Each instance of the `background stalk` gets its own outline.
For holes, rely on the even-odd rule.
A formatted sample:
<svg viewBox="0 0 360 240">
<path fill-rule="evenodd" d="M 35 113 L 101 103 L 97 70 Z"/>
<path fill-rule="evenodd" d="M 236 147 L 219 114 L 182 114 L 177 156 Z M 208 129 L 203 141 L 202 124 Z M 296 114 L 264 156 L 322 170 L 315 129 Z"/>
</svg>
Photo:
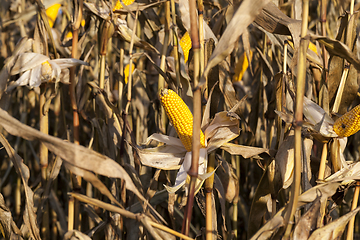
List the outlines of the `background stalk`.
<svg viewBox="0 0 360 240">
<path fill-rule="evenodd" d="M 69 91 L 71 103 L 73 114 L 73 140 L 75 144 L 80 144 L 79 121 L 79 117 L 76 98 L 75 91 L 76 84 L 75 79 L 75 66 L 70 69 L 70 86 Z M 82 20 L 83 0 L 79 0 L 74 2 L 76 6 L 78 3 L 78 8 L 76 8 L 79 12 L 75 12 L 76 20 L 73 26 L 73 31 L 72 48 L 71 57 L 77 59 L 78 57 L 78 39 L 80 24 Z M 80 226 L 81 215 L 80 210 L 80 202 L 71 197 L 70 196 L 69 201 L 69 212 L 68 230 L 74 229 L 74 228 L 79 230 Z M 79 190 L 81 186 L 81 177 L 77 176 L 73 178 L 73 186 L 74 190 Z M 72 215 L 74 220 L 73 223 L 70 219 Z"/>
<path fill-rule="evenodd" d="M 161 53 L 161 57 L 160 67 L 163 72 L 166 72 L 166 56 L 169 42 L 170 28 L 170 20 L 171 22 L 170 13 L 170 1 L 166 1 L 165 4 L 165 33 L 164 40 Z M 160 108 L 160 116 L 159 127 L 161 132 L 166 133 L 166 114 L 164 109 L 161 105 Z M 158 83 L 158 94 L 165 86 L 165 80 L 161 74 L 159 74 Z"/>
<path fill-rule="evenodd" d="M 289 225 L 289 220 L 293 219 L 297 207 L 299 192 L 300 194 L 301 174 L 301 155 L 302 141 L 301 132 L 303 117 L 303 102 L 305 89 L 306 71 L 306 53 L 308 45 L 308 42 L 305 38 L 307 31 L 308 24 L 309 4 L 309 0 L 303 0 L 302 5 L 302 24 L 300 46 L 299 51 L 298 72 L 296 84 L 296 94 L 294 126 L 295 126 L 295 135 L 294 158 L 294 175 L 291 192 L 291 196 L 289 204 L 290 210 L 289 208 L 288 212 L 285 217 L 285 224 L 290 230 L 293 225 Z M 285 239 L 289 238 L 289 235 L 286 234 Z"/>
<path fill-rule="evenodd" d="M 206 221 L 206 240 L 216 239 L 216 229 L 213 229 L 213 221 L 215 221 L 216 220 L 212 218 L 213 214 L 213 206 L 212 202 L 213 200 L 212 196 L 213 192 L 214 177 L 214 173 L 213 175 L 206 179 L 204 185 L 206 197 L 206 217 L 205 215 Z M 209 156 L 208 166 L 207 168 L 207 172 L 211 172 L 214 171 L 215 167 L 215 152 L 212 152 Z M 235 215 L 235 210 L 234 213 Z"/>
</svg>

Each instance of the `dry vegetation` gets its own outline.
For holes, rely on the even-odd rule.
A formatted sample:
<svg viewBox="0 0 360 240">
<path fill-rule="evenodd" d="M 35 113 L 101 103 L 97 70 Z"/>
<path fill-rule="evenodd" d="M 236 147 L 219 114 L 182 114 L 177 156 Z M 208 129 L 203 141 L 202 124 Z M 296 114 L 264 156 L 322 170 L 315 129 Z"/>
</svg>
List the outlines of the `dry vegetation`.
<svg viewBox="0 0 360 240">
<path fill-rule="evenodd" d="M 357 161 L 360 155 L 359 114 L 358 74 L 360 63 L 358 51 L 358 1 L 320 0 L 292 0 L 194 1 L 180 0 L 158 1 L 64 0 L 0 0 L 0 143 L 0 239 L 258 239 L 354 239 L 360 235 L 359 223 L 355 220 L 360 186 L 360 165 Z M 170 91 L 162 89 L 174 89 L 192 111 L 195 134 L 191 137 L 193 145 L 183 145 L 160 102 L 159 98 Z M 206 139 L 200 149 L 200 126 Z M 192 38 L 190 54 L 184 45 L 189 44 Z"/>
</svg>

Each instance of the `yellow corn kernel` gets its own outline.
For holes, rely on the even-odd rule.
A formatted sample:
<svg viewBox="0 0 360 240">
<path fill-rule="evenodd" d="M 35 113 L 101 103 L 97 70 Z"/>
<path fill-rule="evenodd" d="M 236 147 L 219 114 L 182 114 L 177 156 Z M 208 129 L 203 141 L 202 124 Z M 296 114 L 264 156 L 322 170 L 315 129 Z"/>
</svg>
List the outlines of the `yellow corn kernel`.
<svg viewBox="0 0 360 240">
<path fill-rule="evenodd" d="M 360 130 L 360 105 L 358 105 L 355 107 L 350 111 L 346 113 L 335 121 L 333 128 L 336 134 L 340 137 L 346 137 L 350 136 L 354 134 Z"/>
<path fill-rule="evenodd" d="M 59 4 L 55 4 L 46 9 L 46 15 L 47 15 L 50 27 L 52 28 L 54 24 L 57 17 L 58 12 L 60 7 L 61 7 L 61 4 L 57 3 Z"/>
<path fill-rule="evenodd" d="M 123 7 L 120 1 L 121 0 L 117 0 L 115 7 L 114 6 L 113 11 L 122 9 Z M 125 6 L 131 5 L 134 1 L 135 0 L 124 0 L 122 1 Z"/>
<path fill-rule="evenodd" d="M 193 124 L 193 116 L 187 105 L 185 103 L 175 92 L 169 89 L 165 89 L 161 91 L 160 96 L 161 103 L 165 110 L 181 141 L 185 148 L 188 152 L 192 151 L 192 146 Z M 205 138 L 203 133 L 200 129 L 200 143 L 202 148 L 206 147 L 205 146 Z"/>
<path fill-rule="evenodd" d="M 130 64 L 127 64 L 124 69 L 124 78 L 125 84 L 127 84 L 130 73 Z M 133 73 L 135 68 L 134 63 L 132 65 L 131 73 Z"/>
<path fill-rule="evenodd" d="M 189 52 L 192 47 L 192 42 L 190 37 L 189 32 L 186 32 L 182 37 L 180 40 L 180 45 L 182 49 L 183 50 L 185 63 L 188 61 Z"/>
<path fill-rule="evenodd" d="M 233 77 L 233 82 L 237 82 L 241 81 L 243 76 L 245 72 L 248 68 L 249 67 L 249 63 L 248 58 L 245 51 L 244 52 L 240 57 L 235 67 L 235 73 Z M 253 53 L 250 49 L 250 54 L 249 58 L 251 62 L 251 60 L 253 55 Z"/>
</svg>

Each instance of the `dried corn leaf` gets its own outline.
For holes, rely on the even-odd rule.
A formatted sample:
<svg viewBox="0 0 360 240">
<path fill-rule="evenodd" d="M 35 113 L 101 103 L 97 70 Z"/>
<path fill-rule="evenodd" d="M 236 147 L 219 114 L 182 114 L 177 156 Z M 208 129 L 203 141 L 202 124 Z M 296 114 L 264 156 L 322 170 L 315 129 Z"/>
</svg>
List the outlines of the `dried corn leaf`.
<svg viewBox="0 0 360 240">
<path fill-rule="evenodd" d="M 13 219 L 12 216 L 10 209 L 8 209 L 5 203 L 3 195 L 0 192 L 0 231 L 5 239 L 16 239 L 20 240 L 24 238 L 21 237 L 21 233 Z"/>
<path fill-rule="evenodd" d="M 360 71 L 360 61 L 356 56 L 351 50 L 350 48 L 343 43 L 337 40 L 330 39 L 329 37 L 324 37 L 315 35 L 311 35 L 311 39 L 317 41 L 325 46 L 327 50 L 331 55 L 338 56 L 342 58 L 347 60 L 349 63 L 353 64 L 355 68 L 359 71 Z"/>
<path fill-rule="evenodd" d="M 86 148 L 75 144 L 64 141 L 61 139 L 44 134 L 39 131 L 19 122 L 19 121 L 12 117 L 4 110 L 0 109 L 0 123 L 10 134 L 24 138 L 28 140 L 40 140 L 50 151 L 59 156 L 65 161 L 79 168 L 82 168 L 107 177 L 124 179 L 126 183 L 126 188 L 136 194 L 139 199 L 145 201 L 144 197 L 140 193 L 125 170 L 117 163 L 113 160 L 92 150 Z"/>
<path fill-rule="evenodd" d="M 319 228 L 312 233 L 309 239 L 310 240 L 315 240 L 334 239 L 340 239 L 344 231 L 347 224 L 353 216 L 354 217 L 360 210 L 360 206 L 352 211 L 335 220 L 332 222 L 321 228 Z"/>
<path fill-rule="evenodd" d="M 77 230 L 71 230 L 67 232 L 64 236 L 64 240 L 91 240 L 91 238 L 85 234 Z"/>
<path fill-rule="evenodd" d="M 245 158 L 248 158 L 256 156 L 262 153 L 266 153 L 270 155 L 269 149 L 263 148 L 253 147 L 249 146 L 239 145 L 231 143 L 224 143 L 220 148 L 228 152 L 232 155 L 240 155 Z"/>
<path fill-rule="evenodd" d="M 319 213 L 321 204 L 320 199 L 321 198 L 317 198 L 312 204 L 310 208 L 308 210 L 300 219 L 295 228 L 294 233 L 294 240 L 307 240 L 309 237 L 312 231 L 317 228 L 317 220 Z"/>
<path fill-rule="evenodd" d="M 270 2 L 263 8 L 261 12 L 256 18 L 254 22 L 268 32 L 275 34 L 286 35 L 291 35 L 294 41 L 295 49 L 297 49 L 300 43 L 301 21 L 290 18 L 281 11 L 278 8 L 274 3 Z"/>
<path fill-rule="evenodd" d="M 268 2 L 268 0 L 263 1 L 259 0 L 244 0 L 240 6 L 237 10 L 218 43 L 205 69 L 199 85 L 205 84 L 205 78 L 208 74 L 211 69 L 225 59 L 232 51 L 238 39 L 245 31 L 249 24 L 251 24 L 262 9 Z M 243 23 L 239 27 L 239 22 Z"/>
<path fill-rule="evenodd" d="M 262 219 L 263 219 L 266 213 L 268 213 L 268 205 L 271 204 L 271 188 L 268 175 L 269 173 L 269 167 L 267 167 L 264 172 L 256 189 L 254 197 L 252 203 L 250 211 L 249 222 L 252 223 L 248 225 L 248 236 L 255 236 L 251 239 L 257 239 L 265 231 L 268 231 L 268 228 L 273 228 L 273 224 L 271 223 L 271 227 L 266 227 L 264 231 L 259 230 L 261 226 Z M 284 220 L 280 220 L 280 217 L 273 221 L 275 225 L 278 226 Z M 274 160 L 273 162 L 269 165 L 274 165 Z"/>
<path fill-rule="evenodd" d="M 24 221 L 30 233 L 30 236 L 34 239 L 39 240 L 41 239 L 40 234 L 39 228 L 37 224 L 37 218 L 34 207 L 34 203 L 33 198 L 34 198 L 34 194 L 28 184 L 28 181 L 30 177 L 30 172 L 28 167 L 24 164 L 22 159 L 14 150 L 2 134 L 0 134 L 0 141 L 6 150 L 15 167 L 16 171 L 20 177 L 22 181 L 24 187 L 26 200 L 25 203 L 25 210 L 23 216 Z"/>
</svg>

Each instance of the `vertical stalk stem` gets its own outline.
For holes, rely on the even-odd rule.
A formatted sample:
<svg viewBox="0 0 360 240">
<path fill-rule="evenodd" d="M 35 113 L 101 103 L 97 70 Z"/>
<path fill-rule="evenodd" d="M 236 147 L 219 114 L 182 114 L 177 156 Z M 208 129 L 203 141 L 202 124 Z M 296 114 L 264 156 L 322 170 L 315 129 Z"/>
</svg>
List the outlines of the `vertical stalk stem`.
<svg viewBox="0 0 360 240">
<path fill-rule="evenodd" d="M 71 105 L 73 112 L 73 133 L 74 143 L 80 145 L 79 121 L 79 117 L 76 100 L 75 89 L 76 85 L 75 78 L 75 66 L 70 69 L 70 87 L 69 92 L 71 101 Z M 81 217 L 80 212 L 80 204 L 78 200 L 76 200 L 72 197 L 70 197 L 69 202 L 69 208 L 68 213 L 69 217 L 68 224 L 68 230 L 75 229 L 73 228 L 80 229 L 80 221 Z M 77 14 L 76 21 L 73 26 L 72 55 L 71 53 L 72 58 L 77 59 L 78 51 L 77 52 L 78 46 L 78 38 L 80 25 L 82 18 L 83 4 L 83 0 L 79 0 L 74 3 L 79 5 L 78 11 L 73 14 Z M 80 190 L 81 186 L 81 177 L 77 176 L 78 177 L 74 177 L 73 182 L 74 189 Z"/>
<path fill-rule="evenodd" d="M 351 207 L 351 211 L 352 211 L 357 208 L 359 196 L 360 190 L 360 183 L 358 180 L 356 186 L 353 197 L 353 199 Z M 353 239 L 354 227 L 355 219 L 355 215 L 354 218 L 353 216 L 349 222 L 347 234 L 347 240 L 351 240 Z"/>
<path fill-rule="evenodd" d="M 213 214 L 212 211 L 213 211 L 212 206 L 213 206 L 212 201 L 212 196 L 214 180 L 214 174 L 207 179 L 205 181 L 205 186 L 204 184 L 206 196 L 206 240 L 209 240 L 214 239 L 214 234 L 216 230 L 217 229 L 213 229 L 213 222 L 216 219 L 212 219 Z M 215 167 L 215 152 L 214 152 L 209 155 L 209 160 L 207 170 L 208 173 L 214 171 Z"/>
<path fill-rule="evenodd" d="M 194 74 L 193 78 L 194 88 L 195 89 L 193 99 L 193 110 L 194 114 L 193 123 L 192 153 L 192 163 L 188 173 L 190 177 L 189 192 L 187 204 L 185 211 L 184 217 L 183 232 L 185 235 L 189 235 L 189 229 L 190 225 L 194 198 L 195 186 L 198 175 L 199 152 L 200 148 L 200 140 L 201 118 L 201 93 L 200 88 L 197 87 L 199 81 L 200 59 L 199 33 L 198 30 L 196 12 L 196 0 L 189 0 L 190 17 L 190 21 L 191 25 L 190 30 L 190 35 L 191 37 L 194 56 Z"/>
<path fill-rule="evenodd" d="M 328 151 L 327 150 L 327 143 L 324 143 L 323 146 L 322 152 L 320 165 L 319 169 L 318 180 L 322 180 L 324 179 L 326 163 L 327 155 Z"/>
</svg>

